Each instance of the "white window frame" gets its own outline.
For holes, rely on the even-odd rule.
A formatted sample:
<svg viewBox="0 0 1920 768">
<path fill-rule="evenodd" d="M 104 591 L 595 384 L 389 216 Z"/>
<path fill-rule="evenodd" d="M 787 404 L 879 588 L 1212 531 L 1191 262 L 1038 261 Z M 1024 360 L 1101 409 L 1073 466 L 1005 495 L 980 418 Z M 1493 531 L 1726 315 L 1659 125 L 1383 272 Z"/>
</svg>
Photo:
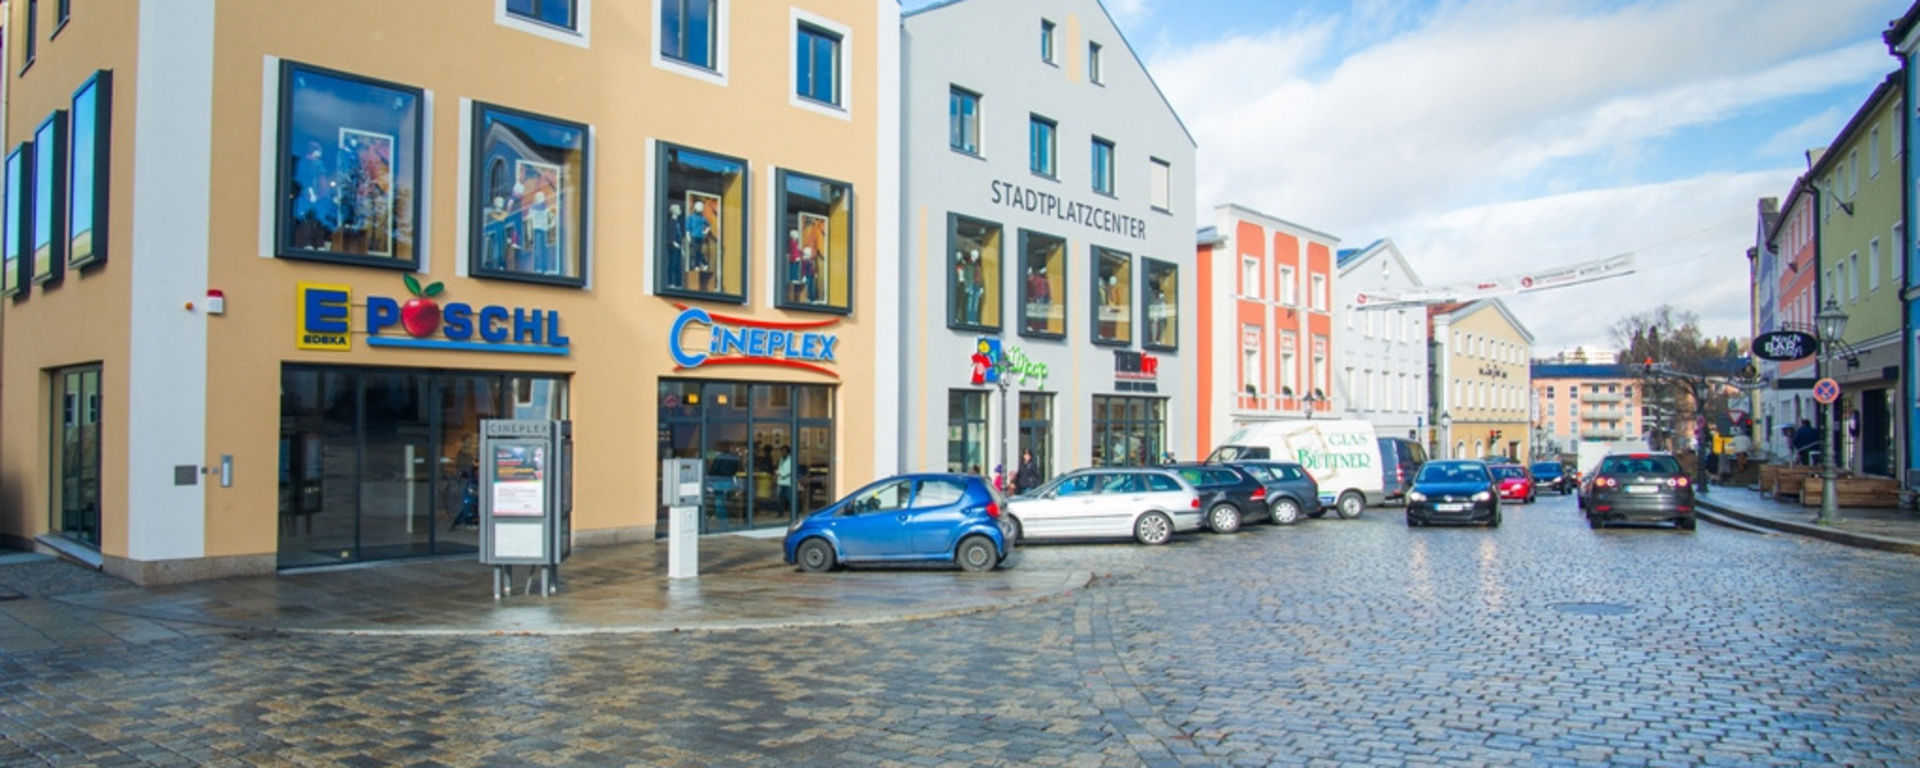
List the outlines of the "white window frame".
<svg viewBox="0 0 1920 768">
<path fill-rule="evenodd" d="M 852 118 L 853 71 L 851 63 L 853 55 L 852 28 L 829 19 L 791 6 L 790 11 L 789 38 L 790 48 L 787 60 L 789 64 L 788 91 L 791 105 L 809 111 L 850 122 Z M 836 102 L 831 104 L 800 95 L 797 88 L 799 41 L 800 29 L 803 24 L 839 37 L 839 47 L 836 65 Z"/>
<path fill-rule="evenodd" d="M 1150 207 L 1157 211 L 1171 213 L 1171 162 L 1155 157 L 1150 157 L 1149 177 Z"/>
<path fill-rule="evenodd" d="M 1857 302 L 1859 298 L 1859 253 L 1855 251 L 1850 253 L 1844 270 L 1845 276 L 1842 287 L 1846 289 L 1848 302 Z"/>
<path fill-rule="evenodd" d="M 495 0 L 495 21 L 499 25 L 551 40 L 585 48 L 590 48 L 591 12 L 592 0 L 574 0 L 576 22 L 574 30 L 555 26 L 507 13 L 507 0 Z"/>
<path fill-rule="evenodd" d="M 1868 156 L 1869 178 L 1877 178 L 1880 171 L 1879 141 L 1880 131 L 1879 126 L 1875 125 L 1870 129 L 1868 145 Z"/>
<path fill-rule="evenodd" d="M 1241 329 L 1242 337 L 1242 369 L 1240 373 L 1241 385 L 1238 394 L 1245 393 L 1247 385 L 1254 385 L 1256 393 L 1264 395 L 1275 394 L 1266 388 L 1266 371 L 1261 361 L 1264 357 L 1263 351 L 1265 335 L 1258 325 L 1243 325 Z M 1247 344 L 1250 339 L 1253 343 Z"/>
<path fill-rule="evenodd" d="M 1252 298 L 1260 298 L 1264 296 L 1259 260 L 1255 257 L 1243 255 L 1239 291 L 1240 295 Z"/>
<path fill-rule="evenodd" d="M 665 56 L 660 42 L 662 38 L 661 17 L 662 3 L 670 0 L 654 0 L 650 3 L 652 32 L 650 56 L 653 67 L 724 87 L 729 81 L 731 0 L 715 0 L 714 18 L 715 22 L 714 67 L 710 70 L 696 64 Z M 843 55 L 843 62 L 850 59 Z"/>
<path fill-rule="evenodd" d="M 1869 242 L 1867 266 L 1868 278 L 1868 292 L 1876 292 L 1880 286 L 1880 269 L 1881 255 L 1880 242 L 1878 238 L 1872 238 Z"/>
<path fill-rule="evenodd" d="M 1326 291 L 1328 282 L 1325 275 L 1316 273 L 1310 275 L 1310 309 L 1317 311 L 1325 311 L 1327 307 L 1327 300 Z"/>
<path fill-rule="evenodd" d="M 1291 307 L 1298 306 L 1297 287 L 1294 268 L 1287 265 L 1279 265 L 1277 269 L 1279 286 L 1279 300 L 1282 305 Z"/>
<path fill-rule="evenodd" d="M 1297 367 L 1295 361 L 1298 348 L 1297 335 L 1291 331 L 1283 331 L 1281 335 L 1281 357 L 1280 386 L 1293 392 L 1293 397 L 1304 396 L 1298 385 Z"/>
</svg>

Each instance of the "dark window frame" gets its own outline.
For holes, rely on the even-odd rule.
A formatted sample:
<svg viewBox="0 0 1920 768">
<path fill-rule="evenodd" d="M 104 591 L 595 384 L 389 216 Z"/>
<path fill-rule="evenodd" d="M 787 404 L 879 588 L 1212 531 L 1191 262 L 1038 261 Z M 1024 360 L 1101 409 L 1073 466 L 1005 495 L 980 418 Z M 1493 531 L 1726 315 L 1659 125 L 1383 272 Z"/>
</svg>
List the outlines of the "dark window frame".
<svg viewBox="0 0 1920 768">
<path fill-rule="evenodd" d="M 68 189 L 69 199 L 67 207 L 68 269 L 77 271 L 101 265 L 108 261 L 111 231 L 110 200 L 111 178 L 112 108 L 113 94 L 111 70 L 98 70 L 73 93 L 68 131 Z M 76 225 L 72 196 L 81 193 L 73 182 L 78 176 L 73 167 L 80 154 L 71 137 L 81 129 L 77 119 L 70 116 L 80 114 L 80 106 L 92 88 L 93 128 L 93 172 L 90 207 L 92 219 L 84 229 Z M 90 254 L 75 259 L 72 244 L 75 232 L 90 231 Z"/>
<path fill-rule="evenodd" d="M 23 63 L 19 71 L 22 76 L 28 71 L 35 62 L 37 57 L 37 20 L 38 0 L 27 0 L 25 7 L 26 16 L 23 57 Z"/>
<path fill-rule="evenodd" d="M 420 269 L 423 245 L 419 237 L 423 213 L 421 199 L 426 186 L 423 162 L 424 156 L 426 103 L 423 89 L 291 60 L 281 60 L 279 74 L 276 137 L 275 203 L 273 253 L 276 258 L 371 267 L 412 272 Z M 285 196 L 293 170 L 292 154 L 294 78 L 299 71 L 410 95 L 413 99 L 410 186 L 410 226 L 411 258 L 368 256 L 289 246 L 293 222 Z M 395 180 L 401 176 L 396 167 Z"/>
<path fill-rule="evenodd" d="M 653 291 L 656 295 L 744 305 L 750 303 L 752 276 L 750 263 L 752 236 L 751 232 L 753 193 L 751 164 L 745 159 L 688 145 L 659 141 L 656 146 L 655 163 L 655 188 L 656 210 L 649 212 L 655 222 L 653 241 Z M 669 171 L 669 154 L 675 150 L 694 153 L 737 164 L 741 178 L 741 215 L 735 224 L 741 228 L 742 253 L 732 256 L 743 273 L 738 295 L 723 290 L 703 291 L 685 287 L 670 287 L 666 282 L 667 266 L 665 257 L 667 228 L 660 225 L 667 220 L 667 206 L 674 203 L 669 194 L 672 175 Z M 732 226 L 723 220 L 722 226 Z"/>
<path fill-rule="evenodd" d="M 1114 142 L 1096 135 L 1091 138 L 1091 188 L 1094 193 L 1109 197 L 1117 197 L 1116 192 L 1115 168 L 1117 164 L 1117 148 Z M 1099 150 L 1105 148 L 1105 165 L 1101 164 Z"/>
<path fill-rule="evenodd" d="M 788 300 L 785 290 L 775 291 L 775 304 L 778 308 L 845 316 L 852 314 L 857 285 L 857 200 L 853 184 L 831 178 L 777 167 L 775 174 L 776 193 L 779 207 L 778 214 L 784 224 L 788 211 L 786 203 L 788 178 L 798 178 L 841 187 L 845 192 L 847 211 L 847 241 L 844 245 L 846 304 L 796 302 Z M 785 265 L 784 247 L 775 250 L 776 265 Z"/>
<path fill-rule="evenodd" d="M 35 241 L 42 235 L 40 217 L 42 207 L 47 206 L 48 249 L 44 256 L 37 251 L 37 243 L 29 243 L 32 260 L 32 282 L 37 285 L 55 285 L 63 280 L 68 244 L 66 237 L 67 222 L 66 213 L 68 177 L 64 171 L 67 167 L 68 115 L 64 109 L 54 111 L 34 129 L 34 169 L 51 168 L 53 173 L 34 173 L 32 204 L 33 225 L 29 229 Z M 40 187 L 43 181 L 49 186 L 43 192 Z M 49 153 L 50 157 L 40 157 L 41 152 Z"/>
<path fill-rule="evenodd" d="M 1034 175 L 1051 180 L 1058 181 L 1058 125 L 1057 121 L 1038 114 L 1030 113 L 1029 132 L 1029 169 Z M 1045 149 L 1045 169 L 1036 167 L 1037 156 L 1035 151 L 1040 148 L 1039 137 L 1035 131 L 1043 125 L 1045 129 L 1046 138 Z"/>
<path fill-rule="evenodd" d="M 807 102 L 836 109 L 844 109 L 844 86 L 841 77 L 844 35 L 819 25 L 799 20 L 795 28 L 796 43 L 802 50 L 796 62 L 796 72 L 795 95 Z M 823 99 L 801 86 L 800 80 L 810 74 L 817 88 L 819 74 L 814 68 L 813 53 L 815 40 L 830 42 L 832 51 L 832 59 L 827 75 L 831 98 Z"/>
<path fill-rule="evenodd" d="M 7 186 L 5 218 L 15 224 L 4 232 L 5 248 L 15 249 L 14 264 L 6 266 L 0 253 L 0 269 L 6 269 L 4 280 L 0 280 L 0 296 L 24 298 L 30 290 L 32 273 L 32 232 L 31 211 L 33 188 L 33 149 L 31 141 L 23 141 L 6 155 L 5 176 L 11 176 L 16 165 L 19 169 L 19 178 L 10 182 L 0 175 L 0 186 Z"/>
<path fill-rule="evenodd" d="M 514 0 L 503 0 L 502 9 L 506 15 L 518 21 L 579 34 L 581 0 L 525 0 L 533 5 L 530 11 L 524 12 L 515 11 L 512 7 Z M 564 24 L 552 22 L 540 17 L 542 7 L 552 3 L 558 3 L 566 6 L 568 22 Z"/>
<path fill-rule="evenodd" d="M 1049 19 L 1041 18 L 1041 60 L 1046 64 L 1058 66 L 1057 47 L 1055 37 L 1057 33 L 1057 25 Z"/>
<path fill-rule="evenodd" d="M 1180 304 L 1178 292 L 1180 277 L 1177 263 L 1141 256 L 1141 289 L 1138 294 L 1140 309 L 1139 327 L 1142 349 L 1175 352 L 1179 351 L 1180 319 Z M 1173 325 L 1171 336 L 1175 340 L 1170 344 L 1160 344 L 1152 341 L 1150 288 L 1156 269 L 1173 272 L 1175 292 L 1172 297 L 1173 315 L 1170 320 Z"/>
<path fill-rule="evenodd" d="M 57 38 L 61 31 L 64 30 L 71 17 L 71 0 L 56 0 L 56 25 L 48 39 Z"/>
<path fill-rule="evenodd" d="M 658 8 L 660 15 L 659 23 L 661 28 L 658 52 L 662 59 L 698 69 L 710 73 L 719 73 L 720 29 L 722 22 L 718 0 L 659 0 Z M 681 30 L 674 35 L 681 51 L 685 51 L 687 8 L 695 3 L 705 3 L 708 8 L 708 23 L 706 52 L 709 60 L 705 62 L 697 61 L 677 53 L 671 53 L 666 50 L 665 43 L 668 33 L 664 16 L 669 3 L 678 7 Z"/>
<path fill-rule="evenodd" d="M 982 102 L 984 98 L 982 94 L 955 84 L 949 84 L 949 147 L 951 151 L 978 158 L 983 158 Z M 972 105 L 971 118 L 966 118 L 952 108 L 956 97 L 970 100 Z M 971 147 L 956 143 L 956 139 L 971 142 Z M 970 125 L 971 131 L 965 130 Z"/>
<path fill-rule="evenodd" d="M 475 134 L 469 142 L 471 154 L 468 159 L 470 189 L 467 202 L 468 224 L 468 273 L 472 277 L 580 288 L 584 288 L 591 270 L 590 232 L 592 152 L 591 130 L 586 124 L 497 104 L 474 100 L 471 121 Z M 489 197 L 492 179 L 484 172 L 487 146 L 482 133 L 489 112 L 523 120 L 536 121 L 579 132 L 580 138 L 580 163 L 577 201 L 579 230 L 569 247 L 578 249 L 577 276 L 549 275 L 485 267 L 482 231 L 485 221 L 482 210 Z M 566 264 L 568 256 L 563 253 L 556 257 Z M 567 223 L 563 213 L 559 226 L 563 229 Z"/>
<path fill-rule="evenodd" d="M 1129 321 L 1129 326 L 1125 338 L 1113 339 L 1102 338 L 1099 333 L 1100 323 L 1100 310 L 1105 302 L 1096 300 L 1102 287 L 1100 272 L 1103 255 L 1112 254 L 1123 257 L 1127 264 L 1128 272 L 1132 271 L 1134 257 L 1132 253 L 1097 245 L 1091 245 L 1092 266 L 1089 286 L 1094 294 L 1090 296 L 1090 337 L 1091 343 L 1098 346 L 1126 348 L 1132 346 L 1135 329 L 1131 327 L 1134 313 L 1131 306 L 1126 308 L 1125 314 Z M 1118 284 L 1126 285 L 1130 293 L 1133 289 L 1132 279 L 1131 276 Z M 1136 298 L 1129 293 L 1129 304 L 1133 303 Z"/>
<path fill-rule="evenodd" d="M 1019 282 L 1019 336 L 1038 339 L 1063 340 L 1069 336 L 1071 323 L 1070 300 L 1071 271 L 1070 244 L 1067 238 L 1049 233 L 1023 229 L 1018 230 L 1017 245 L 1020 258 L 1018 264 L 1021 270 L 1029 268 L 1026 260 L 1030 238 L 1037 236 L 1059 241 L 1063 253 L 1059 261 L 1061 293 L 1048 299 L 1059 304 L 1063 329 L 1058 333 L 1034 329 L 1028 309 L 1032 300 L 1024 271 L 1017 273 L 1016 278 Z"/>
<path fill-rule="evenodd" d="M 1006 262 L 1005 225 L 1001 222 L 949 211 L 941 263 L 946 275 L 946 296 L 951 300 L 958 288 L 958 279 L 951 258 L 943 254 L 953 254 L 957 226 L 962 219 L 989 226 L 999 231 L 1000 249 L 997 260 L 997 276 L 983 281 L 990 289 L 1003 291 L 1003 284 Z M 958 314 L 950 304 L 945 311 L 946 324 L 949 329 L 992 334 L 1000 333 L 1004 323 L 1004 294 L 996 303 L 996 312 L 992 323 L 987 323 L 983 307 L 981 323 L 968 323 L 957 319 Z"/>
</svg>

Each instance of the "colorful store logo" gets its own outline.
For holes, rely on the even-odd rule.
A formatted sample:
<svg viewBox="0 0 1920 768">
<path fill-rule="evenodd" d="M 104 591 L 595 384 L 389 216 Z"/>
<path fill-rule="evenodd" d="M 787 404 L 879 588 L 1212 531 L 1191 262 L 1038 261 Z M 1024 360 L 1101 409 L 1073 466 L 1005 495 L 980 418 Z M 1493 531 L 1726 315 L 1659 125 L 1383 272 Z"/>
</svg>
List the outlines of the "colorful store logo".
<svg viewBox="0 0 1920 768">
<path fill-rule="evenodd" d="M 838 378 L 837 372 L 816 363 L 834 362 L 838 339 L 836 335 L 808 330 L 838 324 L 838 319 L 804 322 L 772 322 L 709 313 L 705 309 L 674 303 L 682 311 L 669 328 L 668 347 L 679 371 L 707 365 L 763 365 L 788 367 L 817 372 Z M 689 343 L 685 333 L 696 325 L 707 328 L 705 343 Z"/>
<path fill-rule="evenodd" d="M 362 330 L 369 346 L 556 355 L 568 355 L 570 339 L 561 333 L 559 311 L 488 305 L 476 308 L 464 302 L 449 302 L 443 307 L 434 299 L 444 290 L 441 282 L 422 286 L 412 275 L 402 276 L 412 297 L 403 304 L 392 297 L 373 295 L 366 299 Z M 298 349 L 349 351 L 352 345 L 352 292 L 349 286 L 299 282 L 297 288 Z M 389 333 L 396 325 L 401 333 Z"/>
<path fill-rule="evenodd" d="M 974 385 L 994 384 L 1000 381 L 1001 346 L 998 339 L 986 337 L 978 337 L 970 360 L 971 372 L 969 382 Z"/>
</svg>

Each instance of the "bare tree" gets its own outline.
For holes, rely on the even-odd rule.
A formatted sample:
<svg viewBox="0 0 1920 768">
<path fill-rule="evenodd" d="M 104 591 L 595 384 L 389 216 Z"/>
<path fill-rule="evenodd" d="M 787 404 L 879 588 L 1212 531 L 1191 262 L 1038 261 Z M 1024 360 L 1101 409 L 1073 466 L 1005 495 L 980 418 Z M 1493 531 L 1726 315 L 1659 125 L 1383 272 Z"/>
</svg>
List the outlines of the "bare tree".
<svg viewBox="0 0 1920 768">
<path fill-rule="evenodd" d="M 1708 338 L 1698 329 L 1698 314 L 1664 305 L 1618 319 L 1608 330 L 1619 349 L 1621 364 L 1640 374 L 1644 400 L 1649 412 L 1646 426 L 1665 447 L 1676 449 L 1689 443 L 1696 414 L 1726 414 L 1730 392 L 1724 381 L 1737 372 L 1739 343 L 1729 337 Z"/>
</svg>

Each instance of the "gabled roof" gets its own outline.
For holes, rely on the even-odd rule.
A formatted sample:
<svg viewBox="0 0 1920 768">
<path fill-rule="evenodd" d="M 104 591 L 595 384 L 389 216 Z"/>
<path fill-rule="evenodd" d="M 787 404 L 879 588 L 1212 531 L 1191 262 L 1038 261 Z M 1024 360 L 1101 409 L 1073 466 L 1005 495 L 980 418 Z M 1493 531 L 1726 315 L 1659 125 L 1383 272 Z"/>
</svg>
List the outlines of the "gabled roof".
<svg viewBox="0 0 1920 768">
<path fill-rule="evenodd" d="M 1082 0 L 1092 3 L 1100 9 L 1108 24 L 1112 28 L 1139 69 L 1144 75 L 1191 144 L 1197 148 L 1197 142 L 1183 120 L 1140 57 L 1120 26 L 1114 19 L 1101 0 Z M 940 0 L 916 10 L 902 12 L 901 17 L 903 23 L 908 18 L 936 11 L 972 0 Z M 1017 5 L 1022 8 L 1026 7 L 1026 0 L 1019 0 Z"/>
<path fill-rule="evenodd" d="M 1337 236 L 1256 210 L 1237 203 L 1223 203 L 1216 206 L 1216 215 L 1224 211 L 1238 218 L 1253 220 L 1257 223 L 1270 223 L 1275 226 L 1294 230 L 1304 234 L 1335 243 L 1342 239 Z"/>
<path fill-rule="evenodd" d="M 1888 46 L 1891 53 L 1898 54 L 1899 48 L 1914 30 L 1916 24 L 1920 24 L 1920 2 L 1916 2 L 1898 19 L 1891 21 L 1888 29 L 1883 32 L 1882 37 L 1883 41 Z"/>
<path fill-rule="evenodd" d="M 1462 318 L 1479 312 L 1489 307 L 1499 312 L 1512 327 L 1519 332 L 1525 341 L 1531 345 L 1534 341 L 1534 337 L 1526 327 L 1506 306 L 1499 298 L 1488 298 L 1469 302 L 1461 302 L 1431 305 L 1428 310 L 1429 320 L 1442 315 L 1448 315 L 1450 324 L 1453 318 Z"/>
<path fill-rule="evenodd" d="M 1831 151 L 1823 152 L 1813 160 L 1809 175 L 1817 180 L 1826 170 L 1840 162 L 1842 155 L 1841 149 L 1853 139 L 1873 112 L 1885 101 L 1898 95 L 1901 84 L 1901 72 L 1897 70 L 1886 75 L 1859 107 L 1848 122 L 1836 136 L 1828 147 Z"/>
<path fill-rule="evenodd" d="M 1423 282 L 1398 250 L 1397 245 L 1389 238 L 1380 238 L 1363 248 L 1341 250 L 1335 266 L 1339 274 L 1347 274 L 1359 268 L 1378 254 L 1384 254 L 1383 258 L 1391 259 L 1396 268 L 1406 275 L 1414 286 L 1424 286 Z"/>
</svg>

